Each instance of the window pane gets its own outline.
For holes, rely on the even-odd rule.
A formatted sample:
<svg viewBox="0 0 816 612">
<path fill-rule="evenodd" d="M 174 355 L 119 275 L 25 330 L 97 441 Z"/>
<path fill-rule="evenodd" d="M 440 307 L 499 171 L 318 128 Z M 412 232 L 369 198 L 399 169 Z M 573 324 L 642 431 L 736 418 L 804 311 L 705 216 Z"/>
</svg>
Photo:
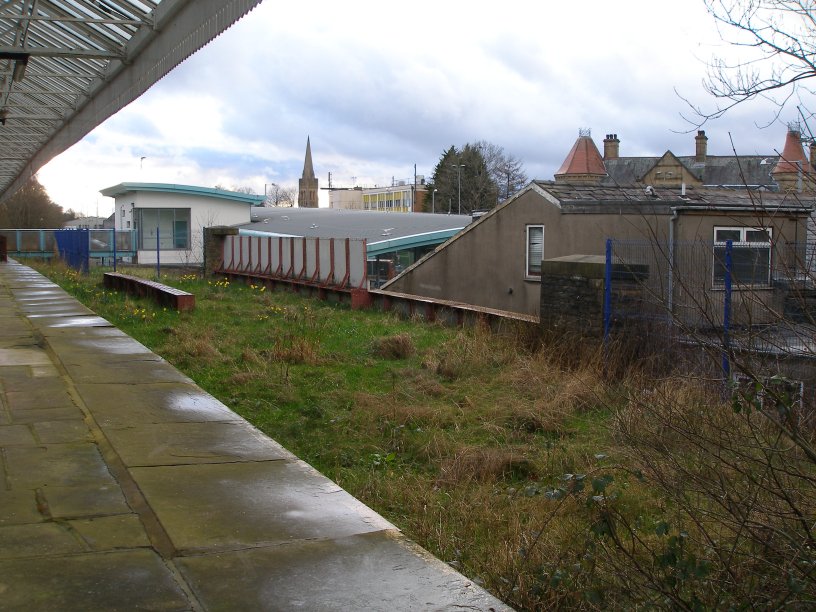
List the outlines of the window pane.
<svg viewBox="0 0 816 612">
<path fill-rule="evenodd" d="M 730 240 L 737 242 L 741 241 L 741 231 L 738 229 L 715 229 L 715 242 L 724 242 Z"/>
<path fill-rule="evenodd" d="M 156 250 L 156 233 L 158 225 L 158 209 L 139 209 L 140 248 L 147 250 Z"/>
<path fill-rule="evenodd" d="M 527 269 L 527 276 L 541 276 L 541 264 L 543 249 L 543 227 L 529 226 L 528 231 Z"/>
<path fill-rule="evenodd" d="M 766 248 L 746 246 L 732 246 L 732 260 L 731 279 L 733 284 L 752 285 L 766 285 L 770 283 L 770 248 Z M 725 281 L 725 254 L 726 248 L 722 246 L 714 247 L 714 284 L 723 285 Z"/>
<path fill-rule="evenodd" d="M 768 229 L 747 229 L 746 232 L 746 242 L 770 242 L 770 233 Z"/>
</svg>

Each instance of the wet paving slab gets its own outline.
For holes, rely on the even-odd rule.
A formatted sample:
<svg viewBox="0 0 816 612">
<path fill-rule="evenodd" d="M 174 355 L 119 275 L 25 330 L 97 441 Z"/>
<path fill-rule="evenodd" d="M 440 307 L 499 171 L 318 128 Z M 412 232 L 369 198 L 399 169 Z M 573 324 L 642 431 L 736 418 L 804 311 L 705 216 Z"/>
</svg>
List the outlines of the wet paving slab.
<svg viewBox="0 0 816 612">
<path fill-rule="evenodd" d="M 181 571 L 207 610 L 299 610 L 322 611 L 351 610 L 403 611 L 430 610 L 508 610 L 470 581 L 393 531 L 378 531 L 371 533 L 323 541 L 301 541 L 286 545 L 248 549 L 211 555 L 185 557 L 178 561 Z"/>
<path fill-rule="evenodd" d="M 185 612 L 192 609 L 190 601 L 160 556 L 151 549 L 129 550 L 59 556 L 43 556 L 35 558 L 0 560 L 0 588 L 3 610 L 32 611 L 87 612 L 91 610 L 159 610 L 165 612 Z"/>
<path fill-rule="evenodd" d="M 115 384 L 103 382 L 96 384 L 89 383 L 77 384 L 76 389 L 85 404 L 93 413 L 96 421 L 102 429 L 159 423 L 190 422 L 244 422 L 242 418 L 228 408 L 218 400 L 189 381 L 161 383 L 145 382 L 138 384 L 131 380 L 129 385 Z"/>
<path fill-rule="evenodd" d="M 391 524 L 306 464 L 298 461 L 270 461 L 265 462 L 192 465 L 145 468 L 133 468 L 132 473 L 171 539 L 177 550 L 226 549 L 285 543 L 303 539 L 327 539 L 394 528 Z M 183 501 L 193 499 L 197 502 L 191 505 Z M 206 530 L 199 529 L 199 525 L 208 525 Z"/>
<path fill-rule="evenodd" d="M 24 266 L 0 263 L 0 610 L 197 610 L 402 610 L 429 609 L 508 610 L 485 591 L 406 539 L 390 523 L 241 418 L 151 351 L 73 300 L 58 287 Z"/>
<path fill-rule="evenodd" d="M 121 459 L 128 467 L 161 466 L 192 464 L 267 461 L 285 459 L 294 460 L 294 455 L 244 421 L 210 422 L 171 422 L 130 425 L 123 428 L 104 427 L 105 435 L 116 448 Z"/>
</svg>

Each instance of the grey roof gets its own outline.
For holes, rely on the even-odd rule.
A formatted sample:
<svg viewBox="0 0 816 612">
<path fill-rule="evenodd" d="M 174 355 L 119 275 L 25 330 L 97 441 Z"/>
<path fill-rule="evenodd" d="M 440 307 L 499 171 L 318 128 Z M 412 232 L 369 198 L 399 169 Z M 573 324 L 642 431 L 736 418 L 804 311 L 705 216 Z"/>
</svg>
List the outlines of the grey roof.
<svg viewBox="0 0 816 612">
<path fill-rule="evenodd" d="M 778 154 L 763 155 L 717 156 L 708 155 L 704 163 L 697 163 L 694 156 L 675 156 L 681 163 L 706 186 L 764 186 L 774 191 L 778 188 L 770 173 L 778 161 Z M 643 177 L 663 156 L 658 157 L 622 157 L 604 161 L 608 176 L 603 179 L 602 184 L 629 186 L 639 183 Z"/>
<path fill-rule="evenodd" d="M 590 212 L 612 207 L 616 210 L 633 208 L 641 211 L 647 206 L 651 212 L 665 213 L 674 207 L 695 208 L 711 210 L 718 210 L 740 208 L 761 208 L 765 210 L 774 210 L 781 209 L 807 214 L 814 206 L 814 195 L 776 192 L 762 189 L 726 188 L 699 188 L 687 187 L 684 196 L 680 188 L 652 188 L 649 194 L 643 186 L 629 187 L 619 187 L 607 185 L 573 185 L 557 183 L 552 181 L 534 181 L 538 187 L 545 190 L 557 199 L 565 212 Z"/>
<path fill-rule="evenodd" d="M 404 213 L 318 208 L 254 208 L 252 212 L 253 222 L 239 225 L 240 229 L 251 230 L 280 235 L 306 237 L 367 239 L 369 245 L 376 242 L 451 230 L 458 230 L 468 225 L 471 221 L 471 217 L 466 215 L 452 215 L 421 213 Z"/>
</svg>

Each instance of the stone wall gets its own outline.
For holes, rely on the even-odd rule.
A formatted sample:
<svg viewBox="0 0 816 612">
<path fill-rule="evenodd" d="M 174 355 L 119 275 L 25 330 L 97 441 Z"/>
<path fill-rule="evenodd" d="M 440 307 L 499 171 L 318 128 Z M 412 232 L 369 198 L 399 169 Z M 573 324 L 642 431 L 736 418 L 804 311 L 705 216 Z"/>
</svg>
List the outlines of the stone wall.
<svg viewBox="0 0 816 612">
<path fill-rule="evenodd" d="M 235 236 L 239 234 L 238 228 L 225 226 L 212 226 L 203 229 L 204 237 L 204 272 L 205 276 L 213 275 L 220 267 L 223 261 L 223 250 L 226 236 Z"/>
<path fill-rule="evenodd" d="M 603 309 L 604 299 L 605 257 L 590 255 L 572 255 L 542 261 L 540 321 L 544 329 L 575 332 L 585 335 L 601 335 L 603 331 Z M 645 313 L 650 306 L 644 300 L 644 290 L 642 284 L 648 277 L 649 269 L 647 265 L 614 263 L 612 267 L 613 289 L 613 303 L 618 311 L 632 313 Z"/>
</svg>

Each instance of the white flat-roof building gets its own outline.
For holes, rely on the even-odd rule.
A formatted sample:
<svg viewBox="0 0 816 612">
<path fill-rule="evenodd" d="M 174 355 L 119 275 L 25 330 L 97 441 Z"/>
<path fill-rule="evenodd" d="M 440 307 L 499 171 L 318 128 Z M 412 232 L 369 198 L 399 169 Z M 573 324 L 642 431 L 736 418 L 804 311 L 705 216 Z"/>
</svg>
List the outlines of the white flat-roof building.
<svg viewBox="0 0 816 612">
<path fill-rule="evenodd" d="M 137 262 L 151 265 L 160 258 L 161 263 L 200 265 L 203 261 L 203 228 L 218 225 L 235 225 L 249 222 L 251 218 L 250 208 L 263 204 L 264 195 L 247 194 L 213 188 L 157 183 L 123 183 L 101 190 L 101 194 L 115 199 L 115 229 L 120 230 L 136 230 Z"/>
</svg>

